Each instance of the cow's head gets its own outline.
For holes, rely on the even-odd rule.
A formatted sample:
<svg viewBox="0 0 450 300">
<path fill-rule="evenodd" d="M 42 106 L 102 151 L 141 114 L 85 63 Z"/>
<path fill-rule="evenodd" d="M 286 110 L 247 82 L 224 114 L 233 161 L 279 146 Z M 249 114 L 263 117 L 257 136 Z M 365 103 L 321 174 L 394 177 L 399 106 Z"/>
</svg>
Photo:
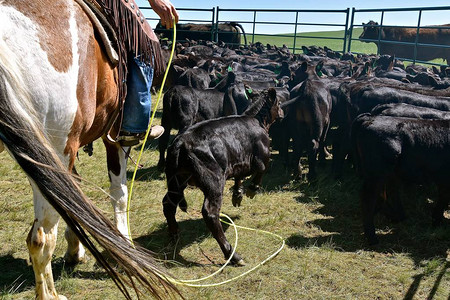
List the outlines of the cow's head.
<svg viewBox="0 0 450 300">
<path fill-rule="evenodd" d="M 305 61 L 300 66 L 295 72 L 294 76 L 294 80 L 295 84 L 302 82 L 307 79 L 318 79 L 318 78 L 323 76 L 322 71 L 323 66 L 325 61 L 321 60 L 317 64 L 309 63 Z"/>
<path fill-rule="evenodd" d="M 361 41 L 366 42 L 372 42 L 370 41 L 364 41 L 367 39 L 373 40 L 377 40 L 379 36 L 379 33 L 380 27 L 377 26 L 379 25 L 378 23 L 371 20 L 367 24 L 363 23 L 362 22 L 363 27 L 363 31 L 359 38 Z"/>
</svg>

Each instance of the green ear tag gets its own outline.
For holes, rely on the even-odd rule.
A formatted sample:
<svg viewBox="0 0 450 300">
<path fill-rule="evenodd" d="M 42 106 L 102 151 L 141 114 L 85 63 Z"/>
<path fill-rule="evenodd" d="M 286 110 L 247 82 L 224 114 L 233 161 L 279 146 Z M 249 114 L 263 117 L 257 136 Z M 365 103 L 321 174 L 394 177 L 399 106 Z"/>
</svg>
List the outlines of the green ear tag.
<svg viewBox="0 0 450 300">
<path fill-rule="evenodd" d="M 279 82 L 276 78 L 275 81 L 276 85 L 280 84 L 279 83 Z"/>
<path fill-rule="evenodd" d="M 320 78 L 321 77 L 323 76 L 323 73 L 320 71 L 318 71 L 317 74 Z"/>
<path fill-rule="evenodd" d="M 246 89 L 249 94 L 253 93 L 252 92 L 252 89 L 250 88 L 248 88 Z"/>
<path fill-rule="evenodd" d="M 227 69 L 228 72 L 232 72 L 233 70 L 231 66 L 230 65 Z"/>
</svg>

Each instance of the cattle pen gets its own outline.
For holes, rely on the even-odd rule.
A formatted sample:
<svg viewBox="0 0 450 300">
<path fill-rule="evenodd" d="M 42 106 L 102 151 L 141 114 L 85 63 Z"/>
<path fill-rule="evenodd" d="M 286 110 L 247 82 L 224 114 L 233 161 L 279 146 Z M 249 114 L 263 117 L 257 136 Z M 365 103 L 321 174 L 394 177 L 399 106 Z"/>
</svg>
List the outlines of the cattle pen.
<svg viewBox="0 0 450 300">
<path fill-rule="evenodd" d="M 180 230 L 171 236 L 164 209 L 166 194 L 181 195 L 170 190 L 167 172 L 159 167 L 162 137 L 130 148 L 129 164 L 124 172 L 126 179 L 135 178 L 133 199 L 129 203 L 130 235 L 135 243 L 152 252 L 165 270 L 176 279 L 182 297 L 163 294 L 161 299 L 357 299 L 450 300 L 450 207 L 447 203 L 443 213 L 433 213 L 440 199 L 450 199 L 450 67 L 438 60 L 407 66 L 391 57 L 363 53 L 378 53 L 374 43 L 367 44 L 357 38 L 369 20 L 379 22 L 378 28 L 392 27 L 388 15 L 397 11 L 361 11 L 353 9 L 326 11 L 328 15 L 340 15 L 341 21 L 334 23 L 308 20 L 310 15 L 317 19 L 324 10 L 237 10 L 215 8 L 195 10 L 205 15 L 204 19 L 189 14 L 190 8 L 179 8 L 183 21 L 208 24 L 212 29 L 205 32 L 211 42 L 180 41 L 177 56 L 172 65 L 178 67 L 177 76 L 168 85 L 165 95 L 183 96 L 182 100 L 197 100 L 194 105 L 179 104 L 175 107 L 195 107 L 195 112 L 170 115 L 177 120 L 198 117 L 208 103 L 253 101 L 263 94 L 264 83 L 270 84 L 279 96 L 285 94 L 283 106 L 263 109 L 280 122 L 280 108 L 289 125 L 271 133 L 267 171 L 258 185 L 236 177 L 225 181 L 220 199 L 221 211 L 233 221 L 221 225 L 226 238 L 246 264 L 229 266 L 205 218 L 208 214 L 203 208 L 207 199 L 203 191 L 194 187 L 195 178 L 171 180 L 184 185 L 189 182 L 175 217 Z M 24 238 L 33 223 L 34 210 L 29 179 L 7 151 L 0 152 L 0 183 L 2 194 L 0 204 L 0 271 L 0 300 L 35 299 L 35 278 Z M 384 134 L 376 134 L 377 140 L 371 140 L 370 120 L 362 119 L 359 134 L 366 142 L 352 145 L 359 151 L 344 153 L 340 174 L 336 177 L 334 156 L 339 145 L 331 142 L 342 126 L 345 137 L 357 140 L 349 131 L 353 120 L 359 112 L 365 118 L 376 103 L 375 109 L 384 113 L 376 122 L 386 125 L 394 150 L 399 150 L 394 141 L 402 140 L 401 151 L 409 148 L 408 140 L 419 140 L 436 148 L 431 153 L 426 145 L 420 156 L 395 156 L 405 166 L 432 166 L 435 172 L 419 178 L 435 179 L 436 172 L 444 176 L 444 181 L 399 184 L 397 177 L 381 176 L 392 180 L 392 187 L 367 192 L 366 196 L 379 195 L 382 200 L 402 199 L 405 219 L 398 218 L 398 210 L 390 211 L 388 206 L 398 202 L 376 203 L 377 216 L 372 219 L 378 244 L 373 244 L 364 227 L 364 213 L 361 209 L 361 185 L 371 187 L 374 178 L 361 178 L 362 171 L 395 164 L 383 159 Z M 71 265 L 64 255 L 67 248 L 64 230 L 67 225 L 60 221 L 56 247 L 51 260 L 56 291 L 72 300 L 123 299 L 113 281 L 89 253 L 83 264 Z M 186 149 L 201 148 L 203 153 L 188 169 L 208 161 L 211 152 L 223 162 L 223 153 L 243 154 L 245 149 L 234 150 L 229 145 L 241 139 L 255 143 L 251 138 L 244 138 L 242 126 L 223 132 L 223 126 L 210 127 L 213 122 L 234 119 L 235 116 L 217 117 L 223 105 L 218 105 L 217 114 L 194 125 L 194 130 L 177 127 L 166 130 L 171 141 L 177 141 L 177 136 L 191 136 L 192 143 L 182 149 L 183 157 L 193 157 Z M 115 213 L 111 208 L 111 175 L 106 168 L 109 157 L 102 141 L 98 139 L 86 150 L 77 152 L 76 167 L 80 188 L 106 218 L 114 221 Z M 249 45 L 219 43 L 218 24 L 240 22 L 248 34 Z M 304 167 L 298 174 L 288 168 L 285 153 L 292 158 L 302 142 L 313 150 L 323 136 L 316 127 L 326 128 L 329 124 L 329 140 L 313 164 L 306 146 L 294 165 Z M 308 131 L 299 118 L 326 121 L 321 124 L 310 122 L 319 137 L 310 144 L 288 135 L 288 143 L 280 147 L 279 139 L 294 132 L 302 136 Z M 403 115 L 409 106 L 411 115 L 440 116 L 440 122 L 424 122 L 403 121 L 388 114 L 400 108 Z M 155 123 L 163 125 L 169 102 L 157 104 L 156 96 L 152 96 Z M 341 108 L 335 100 L 346 104 L 339 124 L 331 122 L 332 108 Z M 190 86 L 194 80 L 179 80 L 186 74 L 210 79 L 201 87 Z M 223 179 L 222 167 L 217 169 L 202 170 L 201 176 L 216 175 Z M 417 31 L 428 24 L 418 9 Z M 319 116 L 314 106 L 305 105 L 304 98 L 326 110 Z M 170 162 L 180 162 L 175 146 L 171 148 Z M 283 28 L 280 34 L 262 30 L 275 25 Z M 401 78 L 393 79 L 400 73 L 387 71 L 394 65 L 403 71 Z M 427 130 L 432 126 L 443 129 L 438 136 Z M 417 175 L 417 169 L 403 169 L 402 174 Z M 146 299 L 152 297 L 144 292 L 131 298 Z M 268 15 L 281 16 L 279 21 L 265 19 Z M 415 63 L 421 62 L 414 57 L 405 60 Z M 211 145 L 199 143 L 203 136 Z M 217 88 L 209 99 L 206 92 Z M 235 164 L 242 170 L 244 159 Z M 221 143 L 217 137 L 224 138 L 228 145 Z M 395 118 L 397 123 L 381 122 Z M 248 149 L 246 157 L 256 156 Z M 187 91 L 195 89 L 197 98 Z M 438 215 L 440 224 L 432 225 Z M 142 158 L 135 161 L 141 148 Z M 413 134 L 400 136 L 399 131 Z M 185 284 L 202 281 L 199 285 Z M 322 28 L 316 31 L 303 28 Z M 268 122 L 260 119 L 265 128 Z M 195 130 L 203 125 L 204 131 Z M 346 55 L 349 50 L 356 55 Z M 187 174 L 181 167 L 180 174 Z"/>
<path fill-rule="evenodd" d="M 410 28 L 416 30 L 416 36 L 413 42 L 393 41 L 383 41 L 381 35 L 375 39 L 363 40 L 379 44 L 381 42 L 400 46 L 407 45 L 414 47 L 414 57 L 396 57 L 414 63 L 424 63 L 432 65 L 445 65 L 445 62 L 422 61 L 416 58 L 418 47 L 423 47 L 450 50 L 450 45 L 443 43 L 426 44 L 419 41 L 419 32 L 425 28 L 442 29 L 450 29 L 450 26 L 424 25 L 423 14 L 444 11 L 450 11 L 450 6 L 409 8 L 367 9 L 348 8 L 340 10 L 295 10 L 273 9 L 226 9 L 218 6 L 207 9 L 185 8 L 178 9 L 188 18 L 180 19 L 180 23 L 191 23 L 208 24 L 210 29 L 206 31 L 197 31 L 210 34 L 211 41 L 218 41 L 218 24 L 233 23 L 243 24 L 248 41 L 265 43 L 269 41 L 278 46 L 285 44 L 294 54 L 303 51 L 302 46 L 309 46 L 319 41 L 319 46 L 326 46 L 336 51 L 357 53 L 367 53 L 372 50 L 374 54 L 379 54 L 379 50 L 375 47 L 369 48 L 360 46 L 362 40 L 358 39 L 361 29 L 365 27 L 364 23 L 370 19 L 361 19 L 365 16 L 376 19 L 380 28 L 384 26 L 403 28 Z M 411 18 L 416 21 L 414 25 L 399 26 L 394 24 L 387 24 L 386 17 L 397 13 L 412 13 L 417 14 Z M 270 26 L 277 26 L 284 29 L 286 33 L 267 33 Z M 334 15 L 337 22 L 320 22 L 312 20 L 321 20 L 330 15 Z M 151 16 L 147 18 L 150 22 L 155 22 L 157 18 Z M 152 11 L 149 6 L 142 9 Z M 242 37 L 240 45 L 244 45 Z M 191 14 L 195 16 L 190 18 Z"/>
</svg>

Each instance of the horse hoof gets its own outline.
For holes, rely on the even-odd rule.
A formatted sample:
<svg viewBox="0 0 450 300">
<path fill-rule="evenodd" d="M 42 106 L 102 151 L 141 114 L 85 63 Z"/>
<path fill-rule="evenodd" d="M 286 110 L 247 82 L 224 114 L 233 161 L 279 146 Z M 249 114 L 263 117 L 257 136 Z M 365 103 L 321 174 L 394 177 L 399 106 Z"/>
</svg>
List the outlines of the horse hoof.
<svg viewBox="0 0 450 300">
<path fill-rule="evenodd" d="M 75 255 L 70 255 L 66 253 L 64 257 L 65 263 L 65 264 L 70 266 L 74 266 L 78 264 L 82 264 L 87 262 L 88 260 L 87 256 L 85 255 L 81 256 Z M 63 297 L 65 298 L 64 295 Z"/>
</svg>

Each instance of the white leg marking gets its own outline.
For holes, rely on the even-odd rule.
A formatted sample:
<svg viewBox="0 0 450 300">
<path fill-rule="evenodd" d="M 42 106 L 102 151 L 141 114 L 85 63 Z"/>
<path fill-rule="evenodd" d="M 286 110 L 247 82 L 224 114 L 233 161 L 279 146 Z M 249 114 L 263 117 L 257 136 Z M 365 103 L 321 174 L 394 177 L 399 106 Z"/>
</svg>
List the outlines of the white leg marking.
<svg viewBox="0 0 450 300">
<path fill-rule="evenodd" d="M 113 206 L 114 212 L 114 220 L 116 225 L 118 229 L 125 237 L 129 238 L 128 231 L 127 206 L 128 198 L 127 181 L 126 175 L 127 159 L 124 153 L 128 151 L 128 146 L 123 150 L 125 151 L 119 150 L 120 173 L 118 177 L 111 172 L 109 174 L 111 183 L 110 188 L 111 202 Z"/>
</svg>

